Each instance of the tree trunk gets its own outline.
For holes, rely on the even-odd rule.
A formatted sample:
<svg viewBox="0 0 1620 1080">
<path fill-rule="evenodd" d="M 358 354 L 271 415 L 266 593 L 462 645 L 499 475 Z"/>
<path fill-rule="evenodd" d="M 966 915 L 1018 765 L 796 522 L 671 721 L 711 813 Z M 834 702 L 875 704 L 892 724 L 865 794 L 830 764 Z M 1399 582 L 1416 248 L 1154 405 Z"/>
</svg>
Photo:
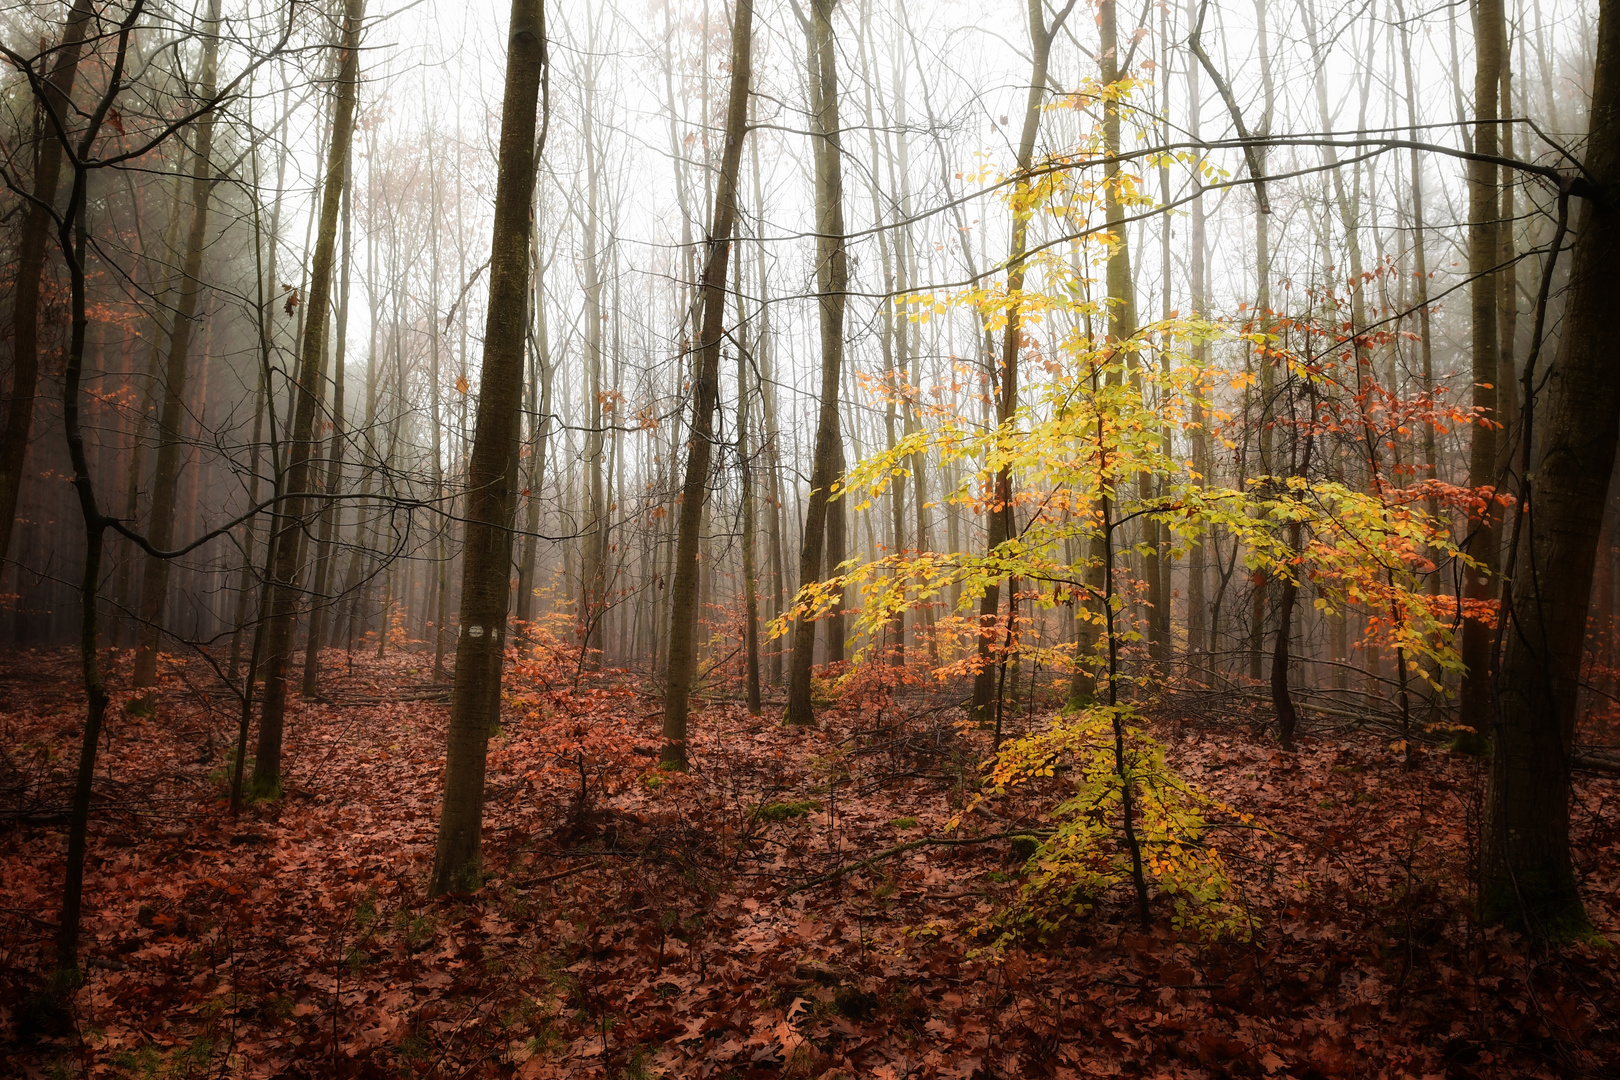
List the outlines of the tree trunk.
<svg viewBox="0 0 1620 1080">
<path fill-rule="evenodd" d="M 582 581 L 579 627 L 582 647 L 586 650 L 586 665 L 594 667 L 600 662 L 602 614 L 607 597 L 606 562 L 609 523 L 603 476 L 604 436 L 602 330 L 603 319 L 602 280 L 598 242 L 600 185 L 596 127 L 594 65 L 586 65 L 584 143 L 587 188 L 583 245 L 584 334 L 586 367 L 586 419 L 584 455 L 588 466 L 587 512 L 583 538 Z"/>
<path fill-rule="evenodd" d="M 80 983 L 77 956 L 92 787 L 101 729 L 109 699 L 98 662 L 98 615 L 101 560 L 105 530 L 115 523 L 99 511 L 89 470 L 80 415 L 80 391 L 83 379 L 87 317 L 86 264 L 89 169 L 81 164 L 95 144 L 102 123 L 121 93 L 130 36 L 142 9 L 137 4 L 117 27 L 115 59 L 111 63 L 106 87 L 86 129 L 79 136 L 68 208 L 58 224 L 57 239 L 68 265 L 71 321 L 63 384 L 64 434 L 84 530 L 85 550 L 79 591 L 80 613 L 79 652 L 87 706 L 85 724 L 70 811 L 62 901 L 57 930 L 57 988 L 77 987 Z M 53 131 L 52 137 L 65 141 L 66 135 Z"/>
<path fill-rule="evenodd" d="M 1045 24 L 1042 0 L 1030 0 L 1026 11 L 1032 50 L 1031 75 L 1015 167 L 1021 176 L 1016 187 L 1007 280 L 1008 310 L 996 390 L 996 424 L 1003 427 L 1012 422 L 1018 403 L 1018 368 L 1021 325 L 1019 295 L 1024 285 L 1028 224 L 1029 174 L 1040 125 L 1041 104 L 1048 90 L 1048 64 L 1052 40 L 1074 6 L 1072 0 L 1055 15 L 1049 29 Z M 971 713 L 979 723 L 993 722 L 998 691 L 998 664 L 993 655 L 1004 634 L 998 629 L 1001 587 L 994 581 L 987 586 L 981 599 L 977 647 L 979 665 L 974 684 Z M 987 512 L 986 553 L 992 553 L 1012 536 L 1013 513 L 1010 469 L 1004 466 L 997 471 L 991 509 Z"/>
<path fill-rule="evenodd" d="M 748 371 L 750 356 L 743 344 L 747 339 L 740 331 L 737 337 L 737 439 L 740 483 L 744 613 L 745 686 L 749 712 L 757 717 L 761 712 L 761 702 L 755 538 L 756 531 L 750 413 L 752 408 Z M 733 265 L 738 326 L 746 326 L 742 284 L 743 261 L 739 256 Z M 735 191 L 736 181 L 734 177 L 732 186 Z"/>
<path fill-rule="evenodd" d="M 303 337 L 281 504 L 272 531 L 273 556 L 271 600 L 261 632 L 266 634 L 264 686 L 251 792 L 258 798 L 278 795 L 281 785 L 281 749 L 286 697 L 286 672 L 300 592 L 299 579 L 300 544 L 304 530 L 305 495 L 309 489 L 310 461 L 320 374 L 324 366 L 330 299 L 342 189 L 352 140 L 358 72 L 358 50 L 365 0 L 346 0 L 337 99 L 321 197 L 319 223 L 307 299 L 308 314 Z M 380 634 L 385 641 L 388 630 L 386 616 Z"/>
<path fill-rule="evenodd" d="M 1517 376 L 1515 358 L 1515 341 L 1517 333 L 1518 267 L 1516 260 L 1514 192 L 1517 179 L 1511 170 L 1503 169 L 1500 187 L 1501 207 L 1497 225 L 1498 250 L 1495 262 L 1503 268 L 1497 272 L 1498 374 L 1495 380 L 1498 397 L 1498 420 L 1501 426 L 1496 436 L 1499 474 L 1506 474 L 1514 438 L 1509 435 L 1518 425 Z M 1513 116 L 1511 47 L 1504 27 L 1499 82 L 1499 113 L 1505 117 Z M 1505 123 L 1499 126 L 1500 156 L 1511 159 L 1515 157 L 1513 124 Z"/>
<path fill-rule="evenodd" d="M 12 383 L 4 430 L 0 438 L 0 561 L 6 558 L 17 515 L 17 506 L 31 428 L 39 370 L 38 333 L 40 290 L 52 221 L 50 208 L 55 206 L 64 149 L 50 120 L 43 121 L 33 192 L 35 200 L 27 211 L 18 248 L 14 297 Z M 44 103 L 35 105 L 41 111 L 48 107 L 65 125 L 70 125 L 71 99 L 81 49 L 93 8 L 91 0 L 74 0 L 46 87 L 49 95 Z"/>
<path fill-rule="evenodd" d="M 170 301 L 179 285 L 180 270 L 175 264 L 176 248 L 185 201 L 185 172 L 178 169 L 174 177 L 174 190 L 162 251 L 155 261 L 169 268 L 163 275 L 163 286 L 154 298 L 148 331 L 150 335 L 144 388 L 133 434 L 125 481 L 123 521 L 132 528 L 137 528 L 139 523 L 141 482 L 144 477 L 145 452 L 155 403 L 157 378 L 168 328 L 163 313 L 171 306 Z M 133 610 L 136 601 L 132 594 L 132 571 L 137 561 L 132 544 L 126 556 L 118 560 L 118 570 L 115 588 L 115 603 L 127 614 Z M 123 621 L 121 638 L 131 641 L 136 629 L 134 622 L 126 617 Z"/>
<path fill-rule="evenodd" d="M 315 564 L 311 606 L 302 677 L 302 693 L 307 697 L 315 697 L 319 689 L 320 656 L 327 612 L 337 603 L 332 573 L 334 533 L 340 525 L 341 512 L 338 499 L 343 493 L 343 465 L 345 430 L 345 389 L 346 337 L 350 286 L 351 224 L 350 176 L 346 171 L 341 210 L 341 265 L 336 327 L 334 335 L 332 431 L 329 441 L 327 472 L 322 489 L 328 501 L 323 508 Z"/>
<path fill-rule="evenodd" d="M 1291 697 L 1289 685 L 1290 650 L 1292 631 L 1292 623 L 1299 587 L 1294 579 L 1283 577 L 1279 593 L 1277 619 L 1278 623 L 1270 675 L 1270 686 L 1273 705 L 1278 722 L 1280 740 L 1283 751 L 1293 751 L 1297 722 L 1297 713 Z M 1301 528 L 1297 523 L 1289 527 L 1289 545 L 1291 550 L 1299 551 Z"/>
<path fill-rule="evenodd" d="M 1620 371 L 1613 362 L 1612 321 L 1620 302 L 1620 265 L 1612 255 L 1620 244 L 1620 212 L 1613 195 L 1620 187 L 1620 1 L 1604 0 L 1600 7 L 1589 139 L 1583 174 L 1597 190 L 1582 208 L 1565 299 L 1560 353 L 1547 378 L 1544 430 L 1522 494 L 1529 508 L 1522 514 L 1504 640 L 1488 785 L 1480 896 L 1484 916 L 1555 940 L 1589 932 L 1571 860 L 1569 774 L 1586 619 L 1598 542 L 1613 468 L 1620 415 Z M 1533 418 L 1535 372 L 1525 371 L 1527 429 Z"/>
<path fill-rule="evenodd" d="M 908 142 L 906 135 L 909 123 L 906 107 L 906 69 L 901 51 L 896 47 L 894 58 L 897 138 L 891 164 L 891 185 L 897 187 L 899 201 L 896 211 L 900 220 L 909 221 L 912 214 Z M 920 328 L 896 312 L 897 320 L 910 329 L 900 338 L 896 358 L 898 374 L 909 378 L 909 389 L 903 401 L 902 419 L 904 436 L 912 437 L 921 428 Z M 912 482 L 915 548 L 919 555 L 931 551 L 927 452 L 923 450 L 910 455 L 909 466 Z M 896 238 L 895 253 L 898 289 L 904 293 L 916 288 L 920 280 L 916 242 L 909 229 L 903 229 Z M 934 618 L 931 603 L 924 603 L 914 616 L 914 633 L 926 639 L 926 647 L 931 658 L 938 660 L 937 642 L 932 633 Z"/>
<path fill-rule="evenodd" d="M 859 52 L 864 90 L 864 109 L 871 163 L 869 190 L 872 218 L 880 227 L 876 231 L 880 280 L 885 291 L 898 297 L 907 291 L 897 280 L 895 265 L 900 264 L 899 282 L 904 280 L 904 255 L 898 251 L 891 256 L 889 230 L 880 226 L 890 216 L 884 212 L 878 165 L 887 158 L 891 187 L 895 188 L 896 164 L 888 145 L 889 117 L 883 116 L 884 141 L 880 150 L 878 113 L 874 107 L 874 83 L 878 82 L 871 54 L 876 49 L 871 34 L 871 5 L 869 0 L 861 7 Z M 890 297 L 880 301 L 878 335 L 885 392 L 884 430 L 885 450 L 892 456 L 896 445 L 899 397 L 904 363 L 907 319 Z M 887 548 L 891 555 L 899 556 L 905 549 L 904 508 L 906 477 L 897 471 L 891 475 L 888 504 L 891 530 Z M 905 663 L 905 609 L 897 610 L 889 627 L 890 638 L 889 661 L 897 666 Z M 903 234 L 896 232 L 895 247 L 904 246 Z"/>
<path fill-rule="evenodd" d="M 488 307 L 473 446 L 467 469 L 467 509 L 458 636 L 443 801 L 429 895 L 474 889 L 481 884 L 481 832 L 488 737 L 498 722 L 510 576 L 515 474 L 523 380 L 530 202 L 535 181 L 537 116 L 541 75 L 547 60 L 542 0 L 513 0 L 501 125 Z"/>
<path fill-rule="evenodd" d="M 533 377 L 529 389 L 534 414 L 530 420 L 531 442 L 529 469 L 524 494 L 526 513 L 524 524 L 523 556 L 520 564 L 516 616 L 523 623 L 532 623 L 538 539 L 541 509 L 540 491 L 544 482 L 552 395 L 553 364 L 551 359 L 548 325 L 545 313 L 544 265 L 537 247 L 531 238 L 534 273 L 532 296 L 534 322 L 533 359 Z"/>
<path fill-rule="evenodd" d="M 159 426 L 159 445 L 153 485 L 148 539 L 156 549 L 169 550 L 174 536 L 178 480 L 186 450 L 182 432 L 190 357 L 190 341 L 196 325 L 198 299 L 203 287 L 201 272 L 211 189 L 211 146 L 216 114 L 210 111 L 197 120 L 191 191 L 191 214 L 184 259 L 180 293 L 174 314 Z M 148 555 L 145 562 L 139 611 L 140 617 L 132 684 L 139 688 L 155 687 L 171 560 Z M 217 80 L 218 36 L 210 33 L 205 43 L 197 101 L 212 100 Z M 220 0 L 211 0 L 208 24 L 216 26 L 220 16 Z"/>
<path fill-rule="evenodd" d="M 1414 147 L 1409 154 L 1410 189 L 1413 235 L 1413 275 L 1416 287 L 1415 305 L 1419 318 L 1422 387 L 1425 394 L 1432 394 L 1434 385 L 1433 368 L 1433 341 L 1428 291 L 1428 274 L 1422 172 L 1419 151 Z M 1416 83 L 1411 53 L 1411 25 L 1406 20 L 1403 2 L 1397 0 L 1396 9 L 1399 25 L 1409 139 L 1415 142 L 1420 139 L 1416 101 Z M 1435 429 L 1434 423 L 1424 423 L 1421 438 L 1424 471 L 1422 480 L 1438 481 Z M 1438 499 L 1431 493 L 1424 507 L 1432 519 L 1439 516 Z M 1430 591 L 1438 592 L 1441 576 L 1438 572 L 1429 574 Z"/>
<path fill-rule="evenodd" d="M 1496 432 L 1499 370 L 1498 307 L 1498 276 L 1491 271 L 1499 255 L 1498 226 L 1498 170 L 1495 164 L 1472 159 L 1468 165 L 1469 197 L 1469 263 L 1471 307 L 1472 405 L 1482 415 L 1471 427 L 1468 485 L 1476 490 L 1494 488 L 1497 471 Z M 1497 99 L 1500 82 L 1504 25 L 1502 0 L 1479 0 L 1476 19 L 1475 126 L 1473 141 L 1476 153 L 1493 156 L 1498 149 Z M 1490 678 L 1492 627 L 1477 617 L 1463 622 L 1461 658 L 1466 668 L 1459 696 L 1459 722 L 1473 729 L 1473 737 L 1458 739 L 1461 749 L 1482 750 L 1492 715 Z M 1500 518 L 1493 504 L 1488 504 L 1478 520 L 1471 521 L 1466 553 L 1480 565 L 1463 570 L 1463 595 L 1467 600 L 1482 604 L 1492 599 L 1498 560 Z"/>
<path fill-rule="evenodd" d="M 1206 592 L 1207 573 L 1205 564 L 1214 534 L 1206 533 L 1188 556 L 1187 644 L 1189 674 L 1195 682 L 1205 676 L 1201 666 L 1205 655 L 1208 619 Z M 1189 268 L 1191 307 L 1196 317 L 1208 317 L 1206 212 L 1201 194 L 1190 204 Z M 1189 436 L 1193 463 L 1200 476 L 1200 484 L 1206 484 L 1212 468 L 1207 427 L 1209 419 L 1202 402 L 1195 397 L 1191 409 Z M 1190 139 L 1196 143 L 1201 137 L 1201 91 L 1198 64 L 1187 64 L 1188 106 L 1187 128 Z M 1209 345 L 1201 338 L 1194 344 L 1192 360 L 1200 371 L 1209 364 Z M 1186 0 L 1189 26 L 1196 20 L 1196 0 Z"/>
<path fill-rule="evenodd" d="M 833 0 L 810 0 L 811 15 L 804 25 L 810 43 L 807 59 L 811 100 L 815 174 L 817 238 L 817 281 L 819 296 L 821 363 L 820 401 L 800 562 L 800 588 L 808 587 L 822 578 L 825 533 L 830 520 L 829 498 L 840 458 L 839 392 L 843 354 L 843 330 L 848 272 L 844 236 L 841 142 L 835 45 L 831 23 Z M 794 623 L 786 718 L 791 724 L 808 725 L 814 722 L 810 689 L 816 621 L 800 616 Z M 829 643 L 842 636 L 829 628 Z"/>
<path fill-rule="evenodd" d="M 698 368 L 693 389 L 694 411 L 677 527 L 663 729 L 663 766 L 684 771 L 688 766 L 687 731 L 689 700 L 697 656 L 695 637 L 698 619 L 699 545 L 712 457 L 713 421 L 719 394 L 719 362 L 724 333 L 728 257 L 735 223 L 742 144 L 746 129 L 751 71 L 752 0 L 737 0 L 732 32 L 731 79 L 720 173 L 702 283 L 702 319 L 700 327 Z"/>
<path fill-rule="evenodd" d="M 774 342 L 771 335 L 770 308 L 767 272 L 768 255 L 764 244 L 757 244 L 756 272 L 759 292 L 759 329 L 755 354 L 759 364 L 762 424 L 767 475 L 767 529 L 769 536 L 771 571 L 771 617 L 774 622 L 783 614 L 786 569 L 783 536 L 784 497 L 782 487 L 781 442 L 774 389 Z M 759 140 L 752 140 L 750 150 L 754 205 L 760 208 L 764 206 L 759 158 Z M 775 687 L 783 683 L 783 648 L 779 642 L 770 652 L 769 681 Z"/>
<path fill-rule="evenodd" d="M 837 574 L 841 565 L 847 558 L 850 536 L 848 517 L 848 501 L 841 497 L 829 498 L 826 505 L 825 575 Z M 830 664 L 842 663 L 845 659 L 847 629 L 845 612 L 848 608 L 847 588 L 841 587 L 834 600 L 834 606 L 826 618 L 824 645 L 826 662 Z M 829 476 L 834 480 L 844 475 L 847 469 L 842 432 L 843 420 L 840 416 L 832 447 L 833 455 Z"/>
<path fill-rule="evenodd" d="M 72 327 L 64 383 L 64 426 L 85 533 L 86 546 L 81 581 L 80 659 L 87 700 L 86 720 L 70 814 L 67 860 L 57 938 L 57 970 L 76 973 L 85 862 L 88 841 L 88 823 L 98 743 L 109 699 L 99 667 L 97 615 L 101 560 L 107 523 L 98 510 L 88 468 L 79 416 L 79 391 L 82 378 L 86 324 L 86 303 L 84 226 L 86 175 L 78 173 L 72 196 L 78 225 L 75 257 L 70 260 Z M 69 228 L 64 224 L 61 238 L 64 250 L 69 250 Z M 126 25 L 121 51 L 129 33 Z"/>
<path fill-rule="evenodd" d="M 1161 663 L 1172 659 L 1171 616 L 1174 561 L 1171 555 L 1172 532 L 1168 524 L 1153 522 L 1153 552 L 1156 572 L 1149 578 L 1151 610 L 1149 618 L 1150 655 Z M 1161 320 L 1168 326 L 1173 312 L 1172 217 L 1167 213 L 1161 219 Z M 1161 138 L 1167 145 L 1173 137 L 1170 129 L 1171 81 L 1167 78 L 1160 83 Z M 1170 69 L 1169 5 L 1160 5 L 1160 68 L 1168 73 Z M 1159 167 L 1161 203 L 1168 207 L 1172 198 L 1169 166 L 1166 160 Z M 1171 384 L 1172 360 L 1169 350 L 1161 348 L 1159 356 L 1160 367 L 1166 388 Z M 1174 446 L 1172 425 L 1168 422 L 1161 426 L 1162 453 L 1168 457 Z"/>
</svg>

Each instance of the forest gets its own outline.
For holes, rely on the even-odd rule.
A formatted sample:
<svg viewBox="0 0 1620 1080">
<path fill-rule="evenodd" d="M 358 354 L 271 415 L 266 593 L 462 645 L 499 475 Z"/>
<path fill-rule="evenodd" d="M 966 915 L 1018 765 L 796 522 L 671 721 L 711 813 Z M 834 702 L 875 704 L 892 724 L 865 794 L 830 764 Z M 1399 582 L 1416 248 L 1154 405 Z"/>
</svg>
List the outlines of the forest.
<svg viewBox="0 0 1620 1080">
<path fill-rule="evenodd" d="M 1620 1076 L 1620 490 L 1620 357 L 1605 329 L 1620 305 L 1620 0 L 553 0 L 0 0 L 0 1075 L 23 1077 L 1180 1078 L 1588 1078 Z"/>
</svg>

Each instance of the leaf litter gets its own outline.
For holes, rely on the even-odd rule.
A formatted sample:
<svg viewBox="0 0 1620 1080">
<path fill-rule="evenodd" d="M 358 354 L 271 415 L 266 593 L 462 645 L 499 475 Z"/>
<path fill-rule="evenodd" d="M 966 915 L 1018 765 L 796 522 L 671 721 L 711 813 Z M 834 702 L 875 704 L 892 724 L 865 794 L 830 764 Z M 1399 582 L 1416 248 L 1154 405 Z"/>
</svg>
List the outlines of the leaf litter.
<svg viewBox="0 0 1620 1080">
<path fill-rule="evenodd" d="M 482 890 L 427 902 L 448 714 L 410 654 L 354 663 L 334 652 L 324 699 L 289 703 L 285 797 L 231 818 L 226 803 L 235 703 L 181 664 L 170 668 L 156 716 L 116 715 L 98 768 L 86 876 L 85 977 L 66 1026 L 42 1021 L 37 994 L 47 975 L 65 851 L 66 808 L 83 715 L 71 656 L 41 653 L 6 660 L 0 788 L 0 1071 L 16 1076 L 465 1077 L 737 1077 L 1555 1077 L 1617 1075 L 1616 954 L 1596 943 L 1545 951 L 1468 919 L 1470 841 L 1482 785 L 1478 762 L 1425 751 L 1412 770 L 1372 732 L 1320 733 L 1286 755 L 1249 731 L 1250 716 L 1183 718 L 1159 732 L 1180 775 L 1263 825 L 1218 836 L 1254 928 L 1252 941 L 1205 943 L 1171 929 L 1166 909 L 1144 930 L 1127 896 L 1111 897 L 1055 937 L 992 952 L 984 929 L 1019 896 L 1018 832 L 1038 833 L 1065 780 L 1030 786 L 945 828 L 976 791 L 990 737 L 965 726 L 947 693 L 897 686 L 846 696 L 805 732 L 712 698 L 693 719 L 690 776 L 658 772 L 659 706 L 642 681 L 624 672 L 589 673 L 579 684 L 521 662 L 507 679 L 502 730 L 490 741 Z M 1620 779 L 1577 773 L 1574 831 L 1588 912 L 1601 935 L 1620 941 Z"/>
</svg>

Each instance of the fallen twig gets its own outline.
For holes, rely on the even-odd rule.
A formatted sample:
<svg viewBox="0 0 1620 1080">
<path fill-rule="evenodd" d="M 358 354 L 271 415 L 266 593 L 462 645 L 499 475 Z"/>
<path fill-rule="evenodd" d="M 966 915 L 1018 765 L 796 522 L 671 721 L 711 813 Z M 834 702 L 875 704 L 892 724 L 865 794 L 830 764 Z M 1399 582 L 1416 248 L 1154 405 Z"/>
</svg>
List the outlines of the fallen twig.
<svg viewBox="0 0 1620 1080">
<path fill-rule="evenodd" d="M 897 845 L 864 859 L 845 865 L 792 887 L 781 895 L 788 896 L 836 879 L 905 851 L 930 846 L 960 846 L 991 842 L 1025 836 L 1044 838 L 1052 834 L 1052 830 L 1017 829 L 1005 832 L 977 837 L 954 838 L 938 837 L 924 838 Z"/>
</svg>

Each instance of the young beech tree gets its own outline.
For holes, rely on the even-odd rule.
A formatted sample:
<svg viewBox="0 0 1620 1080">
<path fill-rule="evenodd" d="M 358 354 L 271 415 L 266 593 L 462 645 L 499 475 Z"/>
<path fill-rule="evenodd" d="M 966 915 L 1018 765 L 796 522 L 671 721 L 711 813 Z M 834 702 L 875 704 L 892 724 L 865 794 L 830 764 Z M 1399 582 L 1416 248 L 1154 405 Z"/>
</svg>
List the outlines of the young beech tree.
<svg viewBox="0 0 1620 1080">
<path fill-rule="evenodd" d="M 1163 431 L 1184 429 L 1197 412 L 1207 412 L 1210 383 L 1244 378 L 1188 364 L 1191 348 L 1218 332 L 1210 323 L 1175 319 L 1149 326 L 1125 342 L 1086 333 L 1085 324 L 1107 319 L 1103 304 L 1082 298 L 1089 280 L 1065 277 L 1063 263 L 1049 259 L 1041 268 L 1048 287 L 1018 301 L 1052 329 L 1045 351 L 1047 377 L 1035 381 L 1012 422 L 986 429 L 955 415 L 854 467 L 847 493 L 869 506 L 918 449 L 935 448 L 944 460 L 978 461 L 974 476 L 951 497 L 966 500 L 1006 469 L 1024 479 L 1014 498 L 1031 510 L 1019 534 L 987 555 L 898 554 L 855 569 L 847 576 L 864 587 L 860 629 L 876 635 L 900 609 L 929 603 L 955 580 L 964 586 L 964 606 L 990 586 L 1016 578 L 1042 607 L 1053 608 L 1079 595 L 1079 609 L 1097 624 L 1098 654 L 1090 657 L 1031 642 L 1018 646 L 1054 668 L 1069 662 L 1091 670 L 1093 698 L 1005 747 L 991 775 L 994 788 L 1053 774 L 1054 763 L 1074 758 L 1077 791 L 1054 811 L 1055 830 L 1032 859 L 1025 914 L 1045 930 L 1115 884 L 1132 886 L 1143 923 L 1150 921 L 1150 886 L 1175 897 L 1176 917 L 1214 933 L 1241 929 L 1219 857 L 1201 842 L 1208 814 L 1230 812 L 1194 792 L 1165 765 L 1163 751 L 1141 728 L 1138 701 L 1149 692 L 1148 678 L 1123 674 L 1121 651 L 1144 637 L 1145 623 L 1136 614 L 1127 560 L 1151 543 L 1130 522 L 1147 516 L 1166 531 L 1172 553 L 1217 524 L 1243 546 L 1245 566 L 1296 586 L 1309 580 L 1324 606 L 1341 607 L 1355 597 L 1371 597 L 1397 614 L 1385 631 L 1392 646 L 1425 658 L 1432 670 L 1459 671 L 1449 627 L 1455 605 L 1422 587 L 1430 549 L 1458 558 L 1443 522 L 1424 514 L 1418 492 L 1368 492 L 1339 481 L 1282 475 L 1240 488 L 1211 484 L 1172 456 Z M 1288 378 L 1310 383 L 1320 376 L 1300 358 L 1275 347 Z M 1120 346 L 1167 352 L 1177 361 L 1164 369 L 1136 364 Z M 837 587 L 830 584 L 799 597 L 811 614 L 835 600 Z M 1088 554 L 1072 562 L 1065 553 L 1078 549 Z"/>
<path fill-rule="evenodd" d="M 662 761 L 666 767 L 684 770 L 687 766 L 687 728 L 689 697 L 695 671 L 701 526 L 713 453 L 713 421 L 719 395 L 719 363 L 725 328 L 727 265 L 736 215 L 742 145 L 746 129 L 751 62 L 752 0 L 737 0 L 732 32 L 731 83 L 727 106 L 725 136 L 708 253 L 702 279 L 702 309 L 697 376 L 693 386 L 694 410 L 676 536 L 675 570 L 671 596 L 669 661 L 666 676 Z M 739 417 L 748 408 L 739 384 Z M 746 435 L 746 420 L 738 421 Z"/>
<path fill-rule="evenodd" d="M 1222 329 L 1203 320 L 1171 318 L 1119 338 L 1112 297 L 1097 299 L 1097 274 L 1114 260 L 1111 183 L 1088 179 L 1082 165 L 1109 160 L 1107 132 L 1098 132 L 1067 164 L 1012 192 L 1028 213 L 1061 207 L 1083 248 L 1072 260 L 1045 249 L 1030 255 L 1025 289 L 979 288 L 928 303 L 972 307 L 981 318 L 1001 319 L 1016 305 L 1031 345 L 1043 356 L 1015 413 L 1004 423 L 983 426 L 975 417 L 937 409 L 931 425 L 855 466 L 843 496 L 868 509 L 921 451 L 970 466 L 950 500 L 993 505 L 1009 499 L 1028 511 L 1018 533 L 985 554 L 896 553 L 852 570 L 845 579 L 863 586 L 859 629 L 875 645 L 897 611 L 929 604 L 959 584 L 965 612 L 992 588 L 1019 580 L 1023 596 L 1048 609 L 1071 603 L 1094 625 L 1095 651 L 1007 635 L 1003 649 L 1035 657 L 1050 669 L 1073 665 L 1096 690 L 1088 700 L 1006 747 L 992 777 L 997 786 L 1051 773 L 1055 760 L 1074 757 L 1078 791 L 1055 812 L 1056 830 L 1033 859 L 1029 914 L 1044 924 L 1114 884 L 1132 886 L 1145 921 L 1154 886 L 1204 910 L 1196 921 L 1215 931 L 1234 928 L 1221 866 L 1200 843 L 1206 813 L 1219 810 L 1169 773 L 1161 751 L 1136 723 L 1147 680 L 1125 674 L 1121 651 L 1142 639 L 1147 625 L 1129 596 L 1139 588 L 1127 566 L 1158 540 L 1133 523 L 1151 518 L 1172 557 L 1217 527 L 1239 544 L 1246 569 L 1298 589 L 1308 582 L 1328 615 L 1358 601 L 1391 614 L 1375 626 L 1385 645 L 1426 661 L 1420 672 L 1459 672 L 1452 632 L 1456 603 L 1430 594 L 1423 583 L 1432 551 L 1461 560 L 1443 521 L 1424 512 L 1425 490 L 1360 486 L 1314 472 L 1309 451 L 1317 402 L 1351 379 L 1323 357 L 1294 348 L 1318 348 L 1319 335 L 1257 334 L 1300 407 L 1288 414 L 1303 440 L 1287 473 L 1225 486 L 1172 453 L 1174 437 L 1210 415 L 1214 384 L 1248 385 L 1249 375 L 1191 362 Z M 836 601 L 845 581 L 831 581 L 800 593 L 798 618 L 808 618 Z M 938 677 L 961 673 L 975 658 L 933 669 Z M 1154 368 L 1135 359 L 1154 350 L 1170 361 Z M 1018 490 L 996 491 L 997 476 L 1020 477 Z M 1287 648 L 1277 656 L 1286 700 Z M 1353 355 L 1339 366 L 1357 370 Z"/>
<path fill-rule="evenodd" d="M 542 0 L 512 0 L 500 138 L 487 315 L 472 452 L 467 468 L 467 512 L 459 625 L 444 788 L 430 896 L 474 888 L 481 884 L 481 837 L 487 742 L 498 721 L 510 586 L 512 535 L 524 369 L 531 197 L 535 180 L 540 81 L 547 58 Z"/>
</svg>

